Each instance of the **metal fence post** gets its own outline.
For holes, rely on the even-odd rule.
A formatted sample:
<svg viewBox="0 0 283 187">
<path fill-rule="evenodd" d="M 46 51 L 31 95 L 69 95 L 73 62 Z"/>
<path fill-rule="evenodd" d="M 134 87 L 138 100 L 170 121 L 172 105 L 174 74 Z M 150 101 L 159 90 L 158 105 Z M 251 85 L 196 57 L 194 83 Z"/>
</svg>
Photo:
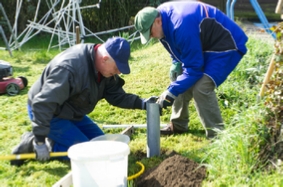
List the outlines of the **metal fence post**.
<svg viewBox="0 0 283 187">
<path fill-rule="evenodd" d="M 160 117 L 159 104 L 153 103 L 147 103 L 147 157 L 158 156 L 160 155 Z"/>
</svg>

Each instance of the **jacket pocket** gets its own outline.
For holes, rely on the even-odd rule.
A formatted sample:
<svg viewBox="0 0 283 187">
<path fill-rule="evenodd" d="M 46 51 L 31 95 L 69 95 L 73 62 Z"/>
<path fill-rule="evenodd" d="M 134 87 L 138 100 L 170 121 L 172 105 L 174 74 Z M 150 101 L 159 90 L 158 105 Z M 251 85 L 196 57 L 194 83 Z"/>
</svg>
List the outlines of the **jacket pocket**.
<svg viewBox="0 0 283 187">
<path fill-rule="evenodd" d="M 71 97 L 68 102 L 73 106 L 77 107 L 82 109 L 89 108 L 91 104 L 90 94 L 90 90 L 87 88 L 88 89 L 84 89 L 82 92 Z"/>
<path fill-rule="evenodd" d="M 73 96 L 62 105 L 59 107 L 59 111 L 57 111 L 55 115 L 60 118 L 66 119 L 81 120 L 83 117 L 85 115 L 92 109 L 91 104 L 90 97 L 90 93 L 89 89 L 84 89 L 82 92 Z"/>
<path fill-rule="evenodd" d="M 64 119 L 75 120 L 81 120 L 83 118 L 84 114 L 80 113 L 79 110 L 78 110 L 74 107 L 69 104 L 70 103 L 65 102 L 61 107 L 55 114 L 56 117 Z"/>
</svg>

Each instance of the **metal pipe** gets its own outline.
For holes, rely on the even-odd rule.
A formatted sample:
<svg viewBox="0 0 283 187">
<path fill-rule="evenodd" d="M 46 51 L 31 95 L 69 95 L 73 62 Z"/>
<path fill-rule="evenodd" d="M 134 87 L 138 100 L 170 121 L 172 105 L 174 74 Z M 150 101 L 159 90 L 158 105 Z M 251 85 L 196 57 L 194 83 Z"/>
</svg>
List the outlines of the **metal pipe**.
<svg viewBox="0 0 283 187">
<path fill-rule="evenodd" d="M 234 22 L 234 9 L 236 2 L 236 0 L 233 0 L 231 4 L 230 13 L 230 17 Z"/>
<path fill-rule="evenodd" d="M 147 157 L 158 156 L 160 155 L 160 117 L 159 104 L 155 103 L 147 103 Z"/>
<path fill-rule="evenodd" d="M 230 8 L 231 0 L 227 0 L 226 3 L 226 15 L 230 18 L 231 18 L 230 15 Z"/>
<path fill-rule="evenodd" d="M 274 34 L 270 29 L 271 26 L 270 26 L 268 21 L 265 15 L 257 1 L 258 0 L 250 0 L 250 2 L 255 10 L 255 11 L 257 14 L 263 25 L 266 32 L 270 34 L 271 34 L 271 35 L 275 40 L 276 38 L 275 32 Z"/>
<path fill-rule="evenodd" d="M 7 50 L 8 50 L 11 57 L 13 57 L 10 47 L 7 40 L 3 29 L 1 25 L 0 26 L 0 32 L 4 41 L 5 45 L 6 43 Z"/>
</svg>

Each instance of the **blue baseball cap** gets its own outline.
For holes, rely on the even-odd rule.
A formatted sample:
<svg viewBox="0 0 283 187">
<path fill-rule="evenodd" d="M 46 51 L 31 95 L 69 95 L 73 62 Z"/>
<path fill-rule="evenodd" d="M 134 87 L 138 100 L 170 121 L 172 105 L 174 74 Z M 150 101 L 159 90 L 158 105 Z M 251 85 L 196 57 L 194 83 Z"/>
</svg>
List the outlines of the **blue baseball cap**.
<svg viewBox="0 0 283 187">
<path fill-rule="evenodd" d="M 123 74 L 128 74 L 130 73 L 130 69 L 128 61 L 130 56 L 130 44 L 124 39 L 120 37 L 111 37 L 113 38 L 109 38 L 104 44 L 106 49 L 109 54 L 113 59 L 115 62 L 119 71 Z"/>
</svg>

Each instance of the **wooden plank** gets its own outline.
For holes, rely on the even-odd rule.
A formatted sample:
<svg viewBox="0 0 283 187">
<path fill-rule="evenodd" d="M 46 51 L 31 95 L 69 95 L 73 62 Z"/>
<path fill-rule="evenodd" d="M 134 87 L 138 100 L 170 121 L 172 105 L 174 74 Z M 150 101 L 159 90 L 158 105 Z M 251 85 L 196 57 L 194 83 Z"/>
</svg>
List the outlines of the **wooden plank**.
<svg viewBox="0 0 283 187">
<path fill-rule="evenodd" d="M 79 26 L 76 26 L 76 44 L 80 44 L 80 30 Z"/>
<path fill-rule="evenodd" d="M 130 126 L 128 127 L 119 134 L 124 134 L 129 136 L 130 137 L 134 132 L 134 126 Z"/>
</svg>

